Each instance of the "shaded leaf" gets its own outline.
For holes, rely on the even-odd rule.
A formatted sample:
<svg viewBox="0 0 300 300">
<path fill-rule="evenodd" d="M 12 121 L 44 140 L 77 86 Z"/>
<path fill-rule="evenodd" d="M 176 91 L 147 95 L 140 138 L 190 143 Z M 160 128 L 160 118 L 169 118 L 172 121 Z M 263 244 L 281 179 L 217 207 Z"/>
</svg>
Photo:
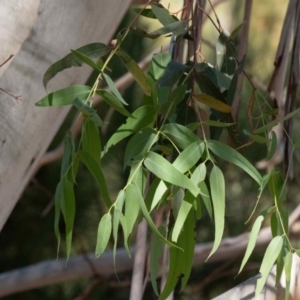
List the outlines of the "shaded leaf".
<svg viewBox="0 0 300 300">
<path fill-rule="evenodd" d="M 267 155 L 266 160 L 270 160 L 274 155 L 276 151 L 277 147 L 277 135 L 273 130 L 271 133 L 271 144 L 269 148 L 268 154 Z"/>
<path fill-rule="evenodd" d="M 60 60 L 56 62 L 49 67 L 45 73 L 43 77 L 43 82 L 45 89 L 46 87 L 48 82 L 58 73 L 68 68 L 74 67 L 78 67 L 82 65 L 82 61 L 74 56 L 74 54 L 70 53 Z M 76 49 L 77 52 L 79 52 L 92 59 L 98 59 L 102 57 L 107 54 L 110 50 L 110 48 L 104 44 L 100 43 L 92 43 Z"/>
<path fill-rule="evenodd" d="M 128 70 L 132 75 L 145 94 L 149 96 L 151 95 L 151 89 L 147 79 L 144 73 L 139 66 L 128 54 L 123 51 L 119 49 L 118 51 L 117 49 L 117 53 L 120 58 L 122 62 Z"/>
<path fill-rule="evenodd" d="M 60 215 L 61 209 L 62 197 L 62 182 L 59 182 L 56 188 L 55 197 L 55 212 L 54 227 L 55 237 L 56 235 L 58 245 L 57 246 L 57 257 L 58 257 L 61 239 L 59 228 Z"/>
<path fill-rule="evenodd" d="M 97 163 L 91 156 L 91 155 L 84 151 L 78 151 L 78 156 L 81 161 L 85 164 L 89 171 L 97 182 L 100 188 L 100 193 L 108 209 L 110 207 L 112 203 L 109 194 L 105 179 L 105 178 L 100 167 Z"/>
<path fill-rule="evenodd" d="M 265 132 L 269 130 L 275 126 L 280 122 L 278 121 L 280 120 L 276 119 L 259 128 L 253 131 L 254 134 L 257 134 Z"/>
<path fill-rule="evenodd" d="M 105 90 L 98 89 L 97 91 L 96 89 L 96 93 L 101 96 L 106 103 L 113 108 L 122 114 L 128 117 L 132 117 L 133 118 L 132 114 L 125 109 L 122 103 L 119 98 L 110 93 Z"/>
<path fill-rule="evenodd" d="M 187 32 L 187 27 L 189 20 L 180 20 L 164 26 L 150 33 L 150 35 L 154 35 L 152 36 L 159 35 L 164 35 L 169 33 L 173 33 L 175 35 L 181 35 Z"/>
<path fill-rule="evenodd" d="M 73 104 L 74 99 L 76 98 L 83 99 L 87 99 L 92 89 L 88 86 L 80 85 L 74 85 L 68 87 L 49 94 L 34 104 L 37 106 L 61 106 Z"/>
<path fill-rule="evenodd" d="M 257 280 L 256 290 L 255 293 L 255 297 L 257 297 L 261 292 L 266 282 L 271 269 L 281 251 L 283 243 L 283 240 L 281 236 L 275 236 L 277 237 L 273 238 L 266 250 L 261 266 L 259 271 L 262 276 L 262 277 Z"/>
<path fill-rule="evenodd" d="M 223 128 L 232 126 L 236 124 L 237 123 L 227 123 L 211 120 L 205 120 L 207 121 L 203 121 L 200 123 L 210 126 L 219 127 L 223 127 Z"/>
<path fill-rule="evenodd" d="M 97 240 L 96 249 L 95 253 L 96 257 L 100 257 L 100 256 L 105 250 L 109 241 L 110 236 L 112 231 L 112 218 L 110 212 L 104 214 L 101 219 L 98 227 Z"/>
<path fill-rule="evenodd" d="M 155 16 L 164 26 L 168 25 L 177 21 L 177 17 L 176 19 L 175 17 L 170 15 L 169 11 L 160 4 L 158 3 L 152 3 L 151 6 L 152 11 Z"/>
<path fill-rule="evenodd" d="M 96 71 L 100 72 L 101 70 L 95 62 L 87 56 L 80 52 L 75 50 L 71 50 L 72 54 L 76 57 L 82 62 L 86 64 Z"/>
<path fill-rule="evenodd" d="M 218 111 L 226 113 L 230 113 L 231 111 L 231 107 L 219 100 L 218 100 L 211 96 L 203 94 L 194 95 L 196 96 L 194 97 L 200 102 Z"/>
<path fill-rule="evenodd" d="M 192 175 L 191 178 L 190 178 L 193 183 L 198 186 L 199 183 L 205 179 L 206 175 L 206 167 L 205 163 L 201 163 L 201 164 L 197 166 Z"/>
<path fill-rule="evenodd" d="M 212 220 L 213 218 L 213 212 L 211 200 L 209 191 L 207 186 L 205 182 L 206 181 L 202 181 L 198 184 L 198 188 L 199 187 L 201 192 L 200 196 L 202 199 L 209 215 Z"/>
<path fill-rule="evenodd" d="M 152 9 L 148 8 L 146 8 L 142 10 L 138 7 L 133 7 L 132 10 L 139 15 L 142 16 L 153 19 L 156 19 L 156 17 L 152 11 Z"/>
<path fill-rule="evenodd" d="M 108 86 L 112 92 L 119 100 L 119 101 L 125 105 L 129 105 L 128 104 L 123 98 L 119 91 L 112 80 L 108 75 L 103 73 L 103 76 Z"/>
<path fill-rule="evenodd" d="M 62 159 L 61 167 L 61 171 L 60 175 L 62 179 L 67 173 L 69 169 L 72 159 L 72 154 L 73 154 L 75 150 L 75 146 L 74 141 L 72 135 L 70 131 L 67 131 L 64 141 L 64 151 Z"/>
<path fill-rule="evenodd" d="M 158 184 L 153 197 L 152 200 L 151 206 L 150 208 L 150 212 L 154 209 L 159 202 L 163 199 L 163 197 L 166 193 L 168 189 L 167 185 L 166 184 L 163 180 L 160 180 L 159 184 Z"/>
<path fill-rule="evenodd" d="M 285 299 L 288 300 L 290 295 L 290 291 L 291 277 L 292 264 L 293 260 L 292 253 L 288 251 L 285 257 L 284 267 L 285 271 L 286 286 L 285 287 L 286 291 L 285 292 Z"/>
</svg>

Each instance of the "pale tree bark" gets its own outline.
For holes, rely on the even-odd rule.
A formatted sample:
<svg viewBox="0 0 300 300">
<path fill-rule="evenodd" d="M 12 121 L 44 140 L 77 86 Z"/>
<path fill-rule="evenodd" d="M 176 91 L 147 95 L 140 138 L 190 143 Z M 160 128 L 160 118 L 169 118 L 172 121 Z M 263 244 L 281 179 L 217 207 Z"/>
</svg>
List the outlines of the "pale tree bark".
<svg viewBox="0 0 300 300">
<path fill-rule="evenodd" d="M 0 230 L 1 230 L 25 187 L 32 176 L 41 157 L 46 150 L 69 110 L 69 107 L 59 108 L 37 108 L 33 104 L 46 94 L 42 82 L 43 74 L 50 65 L 67 54 L 70 49 L 75 49 L 88 43 L 97 42 L 108 43 L 111 37 L 129 6 L 131 0 L 123 0 L 121 5 L 119 0 L 94 0 L 88 1 L 74 0 L 54 1 L 38 0 L 2 0 L 0 4 L 0 35 L 1 39 L 0 58 L 0 64 L 6 60 L 11 54 L 15 56 L 11 60 L 0 68 L 0 88 L 15 95 L 21 96 L 21 100 L 18 101 L 0 90 L 0 101 L 1 105 L 0 116 Z M 89 69 L 82 68 L 78 71 L 73 69 L 58 76 L 49 85 L 49 90 L 51 91 L 73 84 L 83 84 L 90 73 Z"/>
</svg>

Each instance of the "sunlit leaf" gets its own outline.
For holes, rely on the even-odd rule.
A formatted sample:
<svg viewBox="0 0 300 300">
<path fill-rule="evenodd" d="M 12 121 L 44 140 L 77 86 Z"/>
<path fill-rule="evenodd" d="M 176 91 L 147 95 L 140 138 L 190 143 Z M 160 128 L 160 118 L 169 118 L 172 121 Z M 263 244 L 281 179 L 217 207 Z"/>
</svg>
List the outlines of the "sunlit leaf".
<svg viewBox="0 0 300 300">
<path fill-rule="evenodd" d="M 197 166 L 192 175 L 191 178 L 190 178 L 193 183 L 198 186 L 199 183 L 205 179 L 206 175 L 206 167 L 205 163 L 201 163 L 201 164 Z"/>
<path fill-rule="evenodd" d="M 105 204 L 109 209 L 112 203 L 109 194 L 105 179 L 105 178 L 100 167 L 90 154 L 84 151 L 78 151 L 78 156 L 81 161 L 85 164 L 89 171 L 93 176 L 98 184 L 100 188 L 100 193 L 102 197 Z"/>
<path fill-rule="evenodd" d="M 273 238 L 266 250 L 261 266 L 259 271 L 262 276 L 262 277 L 257 280 L 256 290 L 255 293 L 255 297 L 257 297 L 261 292 L 266 282 L 271 269 L 281 251 L 283 243 L 283 240 L 281 236 L 275 236 L 277 237 Z"/>
<path fill-rule="evenodd" d="M 100 256 L 105 250 L 108 244 L 109 240 L 112 230 L 112 218 L 110 212 L 104 214 L 101 219 L 98 227 L 97 240 L 96 249 L 95 253 L 96 257 L 100 257 Z"/>
<path fill-rule="evenodd" d="M 132 75 L 145 94 L 149 96 L 151 95 L 151 89 L 147 79 L 144 73 L 139 66 L 128 54 L 123 51 L 119 49 L 117 52 L 118 55 L 125 66 Z"/>
<path fill-rule="evenodd" d="M 226 161 L 228 161 L 236 165 L 242 169 L 247 173 L 260 185 L 262 180 L 261 176 L 255 167 L 244 157 L 238 152 L 230 147 L 222 143 L 217 141 L 212 140 L 207 143 L 209 149 L 216 155 L 222 159 Z"/>
<path fill-rule="evenodd" d="M 150 209 L 150 213 L 152 211 L 161 200 L 165 194 L 168 189 L 166 183 L 162 180 L 161 179 L 157 187 L 153 197 Z"/>
<path fill-rule="evenodd" d="M 211 171 L 209 181 L 210 179 L 211 194 L 213 206 L 215 226 L 215 235 L 213 247 L 208 257 L 209 258 L 218 248 L 222 239 L 224 229 L 225 213 L 225 183 L 223 174 L 221 170 L 215 165 L 214 165 Z"/>
<path fill-rule="evenodd" d="M 83 99 L 87 99 L 92 89 L 88 86 L 80 85 L 74 85 L 68 87 L 49 94 L 34 104 L 37 106 L 61 106 L 68 105 L 72 104 L 75 98 Z"/>
<path fill-rule="evenodd" d="M 105 90 L 98 89 L 97 91 L 96 89 L 97 94 L 100 95 L 107 104 L 122 114 L 128 117 L 133 117 L 131 113 L 126 110 L 123 105 L 119 98 L 118 98 L 112 94 Z"/>
<path fill-rule="evenodd" d="M 46 89 L 46 87 L 48 82 L 58 73 L 68 68 L 74 67 L 78 67 L 82 65 L 82 61 L 74 56 L 74 54 L 70 53 L 60 60 L 51 65 L 47 70 L 44 75 L 43 79 L 43 83 Z M 111 49 L 107 46 L 105 44 L 99 43 L 92 43 L 76 49 L 76 51 L 81 53 L 90 58 L 91 59 L 98 59 L 102 57 L 108 53 Z"/>
<path fill-rule="evenodd" d="M 159 53 L 153 55 L 150 67 L 151 69 L 151 73 L 154 79 L 157 80 L 164 74 L 170 61 L 172 60 L 170 53 Z"/>
<path fill-rule="evenodd" d="M 182 149 L 183 149 L 187 148 L 190 144 L 194 142 L 199 141 L 199 139 L 191 130 L 184 126 L 176 123 L 170 123 L 161 127 L 160 131 L 162 132 L 164 136 L 166 136 L 177 146 Z"/>
<path fill-rule="evenodd" d="M 194 97 L 200 102 L 218 111 L 226 113 L 230 113 L 231 111 L 231 107 L 219 100 L 218 100 L 211 96 L 203 94 L 194 95 L 196 96 Z"/>
<path fill-rule="evenodd" d="M 198 195 L 199 189 L 191 182 L 189 178 L 176 169 L 174 166 L 161 156 L 153 152 L 148 152 L 144 161 L 144 163 L 148 170 L 155 174 L 159 178 L 174 185 L 185 188 L 190 190 L 194 196 Z"/>
<path fill-rule="evenodd" d="M 254 249 L 262 223 L 264 219 L 264 217 L 265 216 L 262 215 L 258 216 L 252 227 L 248 243 L 246 251 L 240 268 L 238 274 L 241 272 L 248 260 Z"/>
<path fill-rule="evenodd" d="M 209 191 L 207 186 L 205 182 L 206 181 L 202 181 L 198 184 L 198 188 L 199 187 L 201 192 L 200 197 L 201 197 L 209 215 L 212 220 L 213 218 L 213 212 L 211 200 Z"/>
</svg>

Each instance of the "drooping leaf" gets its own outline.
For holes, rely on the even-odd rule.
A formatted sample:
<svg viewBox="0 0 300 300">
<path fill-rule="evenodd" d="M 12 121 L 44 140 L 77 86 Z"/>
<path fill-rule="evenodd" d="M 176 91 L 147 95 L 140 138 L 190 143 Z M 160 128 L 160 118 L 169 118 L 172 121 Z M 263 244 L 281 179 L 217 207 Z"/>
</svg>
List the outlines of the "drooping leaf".
<svg viewBox="0 0 300 300">
<path fill-rule="evenodd" d="M 122 62 L 128 70 L 132 75 L 143 91 L 146 95 L 150 96 L 151 94 L 151 89 L 147 79 L 144 73 L 139 66 L 128 54 L 123 51 L 119 49 L 118 51 L 117 49 L 117 53 L 120 58 Z"/>
<path fill-rule="evenodd" d="M 201 192 L 200 196 L 202 199 L 209 215 L 212 221 L 213 217 L 213 212 L 211 200 L 209 191 L 207 186 L 205 182 L 206 181 L 202 181 L 198 184 L 198 188 L 199 186 Z"/>
<path fill-rule="evenodd" d="M 71 163 L 72 158 L 72 154 L 73 154 L 75 150 L 75 146 L 74 141 L 72 135 L 70 131 L 68 131 L 65 136 L 64 143 L 64 153 L 62 158 L 61 169 L 61 175 L 60 173 L 61 178 L 62 178 L 66 175 Z"/>
<path fill-rule="evenodd" d="M 158 80 L 165 72 L 169 63 L 172 59 L 170 53 L 161 53 L 157 54 L 154 54 L 152 58 L 151 64 L 149 70 L 152 76 L 155 80 Z"/>
<path fill-rule="evenodd" d="M 88 119 L 87 118 L 84 122 L 82 129 L 82 149 L 86 152 L 90 154 L 92 158 L 96 161 L 98 165 L 100 165 L 101 151 L 101 142 L 98 129 L 96 125 L 92 120 Z"/>
<path fill-rule="evenodd" d="M 227 123 L 211 120 L 205 120 L 207 121 L 202 121 L 201 123 L 209 126 L 218 127 L 223 127 L 221 128 L 229 127 L 235 125 L 235 123 Z"/>
<path fill-rule="evenodd" d="M 267 155 L 266 160 L 271 160 L 274 155 L 276 151 L 277 147 L 277 135 L 273 130 L 271 133 L 271 144 L 269 148 L 268 154 Z"/>
<path fill-rule="evenodd" d="M 142 155 L 148 151 L 150 146 L 154 144 L 157 140 L 158 139 L 158 135 L 150 128 L 144 128 L 142 131 L 138 132 L 131 138 L 127 144 L 125 151 L 124 158 L 124 169 L 129 163 L 129 161 L 137 156 Z"/>
<path fill-rule="evenodd" d="M 59 229 L 60 214 L 61 210 L 62 197 L 62 182 L 59 182 L 56 188 L 55 197 L 55 212 L 54 227 L 55 237 L 56 235 L 58 245 L 57 246 L 57 257 L 58 257 L 61 239 L 61 237 Z"/>
<path fill-rule="evenodd" d="M 172 194 L 171 196 L 172 206 L 172 210 L 174 218 L 177 219 L 180 208 L 182 204 L 183 200 L 185 196 L 185 192 L 184 189 L 180 188 L 173 188 Z"/>
<path fill-rule="evenodd" d="M 95 254 L 97 258 L 104 252 L 108 244 L 109 240 L 112 230 L 112 218 L 110 212 L 109 212 L 105 214 L 104 214 L 101 219 L 98 227 L 97 240 Z"/>
<path fill-rule="evenodd" d="M 191 144 L 182 152 L 180 154 L 173 163 L 173 165 L 176 169 L 182 173 L 184 173 L 191 169 L 192 167 L 196 165 L 197 162 L 201 157 L 205 149 L 205 146 L 203 142 L 199 141 L 198 141 Z"/>
<path fill-rule="evenodd" d="M 100 167 L 90 154 L 84 151 L 78 151 L 78 156 L 81 161 L 85 164 L 89 171 L 91 173 L 98 184 L 100 188 L 100 193 L 102 197 L 105 204 L 109 209 L 112 203 L 109 194 L 105 179 L 105 178 Z"/>
<path fill-rule="evenodd" d="M 275 126 L 280 122 L 278 121 L 280 120 L 276 119 L 259 128 L 253 131 L 254 134 L 257 134 L 265 132 L 269 130 Z"/>
<path fill-rule="evenodd" d="M 150 212 L 154 209 L 159 202 L 163 199 L 163 197 L 166 193 L 168 189 L 168 187 L 164 181 L 162 180 L 161 179 L 157 187 L 153 197 L 152 200 L 151 206 L 150 208 Z"/>
<path fill-rule="evenodd" d="M 50 66 L 45 73 L 43 78 L 43 82 L 45 89 L 46 87 L 48 82 L 58 73 L 68 68 L 74 67 L 78 67 L 82 65 L 82 61 L 75 56 L 73 55 L 75 54 L 70 53 L 60 60 Z M 107 46 L 105 44 L 99 43 L 92 43 L 76 49 L 76 51 L 81 53 L 91 59 L 98 59 L 102 57 L 108 53 L 111 49 Z"/>
<path fill-rule="evenodd" d="M 73 104 L 74 99 L 76 98 L 83 99 L 87 99 L 92 89 L 88 86 L 80 85 L 74 85 L 68 87 L 49 94 L 34 104 L 37 106 L 61 106 Z"/>
<path fill-rule="evenodd" d="M 285 275 L 286 283 L 285 290 L 286 288 L 285 295 L 285 300 L 288 300 L 290 296 L 290 290 L 291 278 L 291 274 L 293 258 L 292 254 L 290 251 L 286 253 L 284 265 Z"/>
<path fill-rule="evenodd" d="M 281 251 L 283 243 L 283 240 L 281 236 L 275 236 L 277 237 L 273 238 L 266 250 L 261 266 L 259 271 L 262 276 L 262 277 L 257 280 L 256 290 L 255 293 L 255 297 L 257 297 L 261 292 L 266 282 L 268 276 L 272 267 Z"/>
<path fill-rule="evenodd" d="M 300 108 L 297 109 L 289 113 L 284 117 L 283 116 L 282 121 L 285 121 L 295 116 L 300 110 Z"/>
<path fill-rule="evenodd" d="M 72 54 L 80 60 L 78 61 L 80 61 L 86 64 L 96 71 L 100 72 L 101 70 L 98 66 L 94 61 L 84 54 L 80 52 L 75 50 L 71 50 Z"/>
<path fill-rule="evenodd" d="M 222 143 L 217 141 L 212 140 L 207 143 L 209 149 L 216 155 L 222 159 L 226 161 L 228 161 L 236 165 L 242 169 L 247 173 L 260 185 L 262 180 L 261 176 L 255 167 L 244 157 L 238 152 L 230 147 Z"/>
<path fill-rule="evenodd" d="M 71 250 L 72 237 L 74 220 L 75 216 L 75 197 L 74 193 L 73 184 L 66 179 L 64 178 L 62 181 L 61 189 L 62 197 L 61 209 L 62 211 L 65 223 L 66 238 L 67 258 L 69 258 Z"/>
<path fill-rule="evenodd" d="M 208 258 L 217 250 L 221 242 L 224 229 L 225 217 L 225 183 L 223 174 L 221 170 L 215 165 L 214 165 L 211 171 L 210 178 L 211 195 L 213 204 L 214 217 L 215 225 L 215 235 L 213 247 L 210 254 Z"/>
<path fill-rule="evenodd" d="M 201 164 L 197 166 L 190 178 L 193 183 L 198 186 L 199 183 L 205 179 L 206 175 L 206 167 L 205 163 L 201 163 Z"/>
<path fill-rule="evenodd" d="M 155 178 L 151 184 L 147 192 L 145 199 L 145 204 L 147 208 L 147 209 L 150 213 L 152 210 L 151 206 L 156 193 L 158 189 L 158 185 L 160 184 L 161 180 L 159 178 Z M 160 200 L 159 198 L 158 202 Z"/>
<path fill-rule="evenodd" d="M 115 85 L 113 81 L 107 74 L 103 73 L 103 76 L 108 86 L 112 92 L 120 101 L 122 103 L 125 105 L 129 105 L 128 104 L 123 98 L 119 91 Z"/>
<path fill-rule="evenodd" d="M 159 261 L 161 258 L 163 254 L 163 248 L 164 244 L 158 236 L 159 235 L 154 235 L 151 243 L 150 250 L 150 276 L 153 289 L 156 295 L 159 296 L 159 294 L 156 280 L 159 273 Z M 161 227 L 158 228 L 158 230 L 162 236 L 166 236 L 166 232 L 165 228 L 161 226 Z"/>
<path fill-rule="evenodd" d="M 158 235 L 160 239 L 164 241 L 165 243 L 176 248 L 181 249 L 174 244 L 170 242 L 163 236 L 161 234 L 158 230 L 153 222 L 149 213 L 147 210 L 144 200 L 140 191 L 136 184 L 133 182 L 126 188 L 129 189 L 130 189 L 132 194 L 134 195 L 134 199 L 139 203 L 141 211 L 142 211 L 143 215 L 152 231 L 157 235 Z"/>
<path fill-rule="evenodd" d="M 191 180 L 179 171 L 169 162 L 161 156 L 151 151 L 147 153 L 144 163 L 148 170 L 155 174 L 159 178 L 165 181 L 180 187 L 185 188 L 190 190 L 194 196 L 198 196 L 199 190 L 191 181 Z"/>
<path fill-rule="evenodd" d="M 238 274 L 241 272 L 248 260 L 254 249 L 259 232 L 262 225 L 263 219 L 264 221 L 264 216 L 262 215 L 260 215 L 256 220 L 253 225 L 251 231 L 247 247 L 241 266 L 239 270 Z"/>
<path fill-rule="evenodd" d="M 245 135 L 249 136 L 251 139 L 258 143 L 262 144 L 266 144 L 268 141 L 268 139 L 260 135 L 256 134 L 252 134 L 246 130 L 244 129 L 243 131 Z"/>
<path fill-rule="evenodd" d="M 142 106 L 132 113 L 133 118 L 129 118 L 127 119 L 125 124 L 121 125 L 108 141 L 105 147 L 102 155 L 103 155 L 107 152 L 110 147 L 116 144 L 125 138 L 143 129 L 144 128 L 149 126 L 153 124 L 155 120 L 156 116 L 156 109 L 152 106 Z"/>
<path fill-rule="evenodd" d="M 122 103 L 119 98 L 118 98 L 112 94 L 105 90 L 97 89 L 96 93 L 103 98 L 104 101 L 110 106 L 125 116 L 133 118 L 132 114 L 125 109 Z"/>
<path fill-rule="evenodd" d="M 133 7 L 132 10 L 133 11 L 139 15 L 142 16 L 153 19 L 156 19 L 156 17 L 152 11 L 152 9 L 148 8 L 146 8 L 142 10 L 138 7 Z"/>
<path fill-rule="evenodd" d="M 200 102 L 218 111 L 225 113 L 230 113 L 231 111 L 231 107 L 227 105 L 227 104 L 219 100 L 218 100 L 211 96 L 203 94 L 194 95 L 196 96 L 194 97 Z"/>
<path fill-rule="evenodd" d="M 170 123 L 163 126 L 162 126 L 160 130 L 164 136 L 168 137 L 175 145 L 182 149 L 183 149 L 187 148 L 190 144 L 194 142 L 199 141 L 199 138 L 189 129 L 185 126 L 175 123 Z"/>
</svg>

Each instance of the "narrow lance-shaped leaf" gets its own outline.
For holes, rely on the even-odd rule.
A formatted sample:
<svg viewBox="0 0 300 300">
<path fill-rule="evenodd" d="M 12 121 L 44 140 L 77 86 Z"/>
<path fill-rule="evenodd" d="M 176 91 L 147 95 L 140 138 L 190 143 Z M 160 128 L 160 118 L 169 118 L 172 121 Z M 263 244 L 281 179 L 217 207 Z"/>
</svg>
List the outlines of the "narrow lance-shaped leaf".
<svg viewBox="0 0 300 300">
<path fill-rule="evenodd" d="M 70 166 L 72 158 L 72 154 L 74 153 L 75 149 L 74 141 L 72 135 L 70 131 L 68 131 L 65 136 L 64 143 L 64 152 L 62 160 L 61 169 L 61 175 L 60 173 L 61 178 L 66 175 L 67 172 Z"/>
<path fill-rule="evenodd" d="M 84 151 L 78 151 L 78 156 L 80 160 L 84 163 L 97 182 L 100 188 L 100 193 L 108 209 L 111 205 L 112 204 L 107 187 L 106 183 L 105 178 L 100 167 L 97 163 L 91 156 L 91 155 Z"/>
<path fill-rule="evenodd" d="M 210 254 L 208 258 L 216 251 L 220 244 L 222 237 L 224 229 L 225 217 L 225 183 L 223 174 L 219 168 L 215 164 L 211 170 L 210 179 L 211 196 L 212 198 L 214 215 L 215 229 L 215 237 L 213 247 Z"/>
<path fill-rule="evenodd" d="M 286 285 L 285 290 L 286 288 L 285 296 L 285 300 L 288 300 L 290 295 L 290 291 L 291 277 L 291 273 L 293 258 L 293 256 L 291 252 L 287 252 L 286 256 L 285 257 L 284 267 L 285 271 Z"/>
<path fill-rule="evenodd" d="M 206 181 L 201 181 L 198 185 L 202 193 L 200 194 L 206 208 L 209 215 L 212 220 L 213 217 L 213 211 L 211 201 L 210 194 L 207 186 L 205 182 Z"/>
<path fill-rule="evenodd" d="M 132 194 L 134 195 L 134 199 L 137 200 L 140 206 L 140 208 L 149 226 L 153 232 L 159 236 L 161 240 L 162 240 L 167 244 L 169 245 L 181 249 L 174 244 L 170 242 L 164 237 L 161 234 L 158 230 L 153 222 L 149 213 L 147 210 L 144 200 L 140 191 L 136 184 L 137 183 L 132 182 L 127 188 L 128 189 L 132 189 Z"/>
<path fill-rule="evenodd" d="M 94 122 L 87 118 L 84 122 L 82 130 L 82 146 L 83 150 L 90 154 L 92 158 L 96 161 L 98 165 L 100 165 L 101 149 L 101 143 L 98 129 L 95 124 Z"/>
<path fill-rule="evenodd" d="M 80 52 L 75 50 L 71 50 L 72 54 L 76 57 L 81 61 L 89 66 L 96 71 L 100 72 L 101 70 L 98 66 L 94 61 L 84 54 Z"/>
<path fill-rule="evenodd" d="M 61 106 L 73 104 L 74 99 L 76 98 L 83 99 L 87 99 L 92 89 L 88 86 L 80 85 L 74 85 L 68 87 L 49 94 L 34 104 L 37 106 Z"/>
<path fill-rule="evenodd" d="M 44 87 L 46 88 L 48 82 L 58 73 L 68 68 L 74 67 L 78 67 L 82 65 L 82 61 L 75 56 L 74 54 L 70 53 L 63 58 L 51 65 L 47 70 L 44 75 L 43 80 Z M 110 48 L 104 44 L 100 43 L 92 43 L 76 49 L 77 52 L 79 52 L 87 57 L 91 59 L 98 59 L 102 57 L 107 54 L 110 50 Z"/>
<path fill-rule="evenodd" d="M 231 111 L 231 107 L 225 103 L 211 96 L 203 94 L 197 94 L 199 95 L 195 95 L 196 100 L 218 111 L 225 113 L 230 113 Z"/>
<path fill-rule="evenodd" d="M 58 245 L 57 246 L 57 257 L 58 257 L 61 239 L 59 228 L 60 214 L 61 210 L 62 194 L 62 184 L 63 183 L 59 182 L 56 188 L 55 197 L 55 212 L 54 227 L 55 237 L 56 235 Z"/>
<path fill-rule="evenodd" d="M 197 196 L 200 190 L 194 185 L 190 179 L 179 171 L 170 163 L 160 155 L 153 152 L 148 152 L 144 163 L 148 170 L 150 171 L 158 177 L 163 180 L 170 183 L 180 187 L 185 188 L 190 190 L 194 196 Z"/>
<path fill-rule="evenodd" d="M 96 93 L 101 96 L 106 103 L 113 108 L 122 114 L 128 117 L 133 117 L 130 112 L 127 111 L 124 107 L 121 101 L 117 97 L 110 93 L 105 90 L 98 89 L 97 91 L 96 89 Z"/>
<path fill-rule="evenodd" d="M 96 257 L 99 257 L 105 250 L 109 241 L 112 229 L 112 218 L 110 212 L 104 214 L 101 219 L 98 227 L 97 240 L 96 249 L 95 253 Z"/>
<path fill-rule="evenodd" d="M 241 272 L 248 260 L 254 249 L 262 223 L 264 219 L 264 216 L 260 215 L 256 220 L 253 225 L 250 235 L 247 248 L 240 268 L 238 274 Z"/>
<path fill-rule="evenodd" d="M 212 140 L 208 142 L 208 148 L 216 155 L 222 159 L 230 162 L 236 165 L 242 169 L 246 172 L 260 185 L 262 180 L 261 176 L 255 167 L 244 157 L 238 152 L 230 147 L 220 142 Z"/>
<path fill-rule="evenodd" d="M 156 18 L 165 26 L 170 24 L 176 22 L 177 19 L 173 16 L 171 16 L 169 11 L 162 5 L 158 3 L 152 3 L 151 6 L 152 11 Z"/>
<path fill-rule="evenodd" d="M 150 96 L 151 94 L 151 89 L 147 79 L 144 73 L 139 66 L 128 54 L 123 51 L 119 49 L 117 52 L 118 55 L 125 66 L 132 75 L 143 91 L 146 95 Z"/>
<path fill-rule="evenodd" d="M 261 292 L 267 280 L 268 274 L 269 276 L 270 271 L 276 260 L 281 251 L 283 243 L 283 240 L 281 236 L 275 236 L 277 237 L 273 238 L 268 247 L 266 251 L 259 271 L 262 276 L 262 277 L 257 280 L 256 290 L 255 293 L 255 297 L 257 297 Z"/>
<path fill-rule="evenodd" d="M 274 155 L 276 151 L 277 147 L 277 135 L 273 130 L 271 133 L 271 142 L 270 140 L 271 145 L 270 145 L 266 160 L 270 160 Z"/>
<path fill-rule="evenodd" d="M 167 25 L 154 31 L 149 34 L 153 36 L 160 35 L 164 35 L 170 33 L 172 33 L 176 35 L 181 35 L 187 32 L 187 26 L 189 21 L 187 20 L 181 20 Z"/>
</svg>

